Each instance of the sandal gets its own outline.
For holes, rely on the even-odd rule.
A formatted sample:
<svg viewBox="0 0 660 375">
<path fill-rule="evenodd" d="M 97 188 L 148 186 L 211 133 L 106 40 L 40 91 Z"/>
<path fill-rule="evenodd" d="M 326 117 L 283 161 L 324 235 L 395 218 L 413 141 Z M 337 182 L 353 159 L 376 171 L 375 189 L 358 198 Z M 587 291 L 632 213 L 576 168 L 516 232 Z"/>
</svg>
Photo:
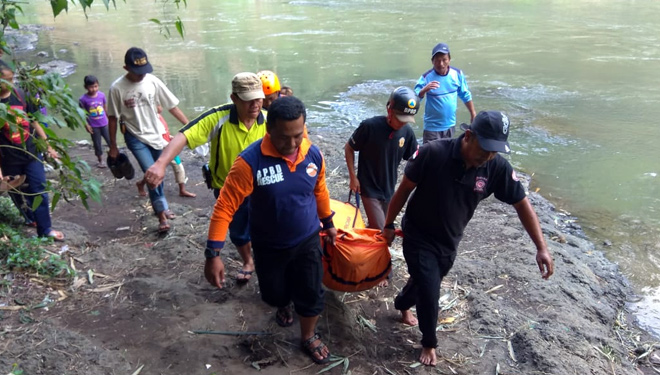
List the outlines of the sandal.
<svg viewBox="0 0 660 375">
<path fill-rule="evenodd" d="M 293 323 L 293 306 L 290 304 L 283 308 L 278 308 L 275 318 L 277 324 L 282 327 L 290 327 Z"/>
<path fill-rule="evenodd" d="M 159 222 L 158 233 L 166 233 L 170 230 L 170 226 L 167 220 L 168 219 L 167 215 L 167 211 L 163 211 L 158 215 L 159 219 Z"/>
<path fill-rule="evenodd" d="M 47 235 L 47 237 L 52 238 L 54 241 L 61 242 L 65 240 L 65 237 L 63 233 L 59 231 L 53 230 L 51 230 Z"/>
<path fill-rule="evenodd" d="M 168 210 L 164 210 L 163 212 L 165 216 L 165 218 L 170 220 L 176 218 L 176 216 L 171 210 L 167 209 Z"/>
<path fill-rule="evenodd" d="M 330 362 L 330 353 L 328 353 L 326 357 L 321 359 L 318 358 L 314 355 L 317 354 L 322 357 L 322 351 L 326 346 L 321 340 L 319 333 L 315 333 L 312 337 L 306 340 L 301 342 L 302 349 L 306 354 L 310 356 L 313 361 L 317 364 L 324 364 Z M 318 345 L 314 347 L 311 346 L 316 340 L 320 341 Z"/>
<path fill-rule="evenodd" d="M 239 270 L 235 280 L 238 284 L 244 284 L 250 281 L 251 278 L 254 271 L 251 271 Z M 238 277 L 242 275 L 244 277 Z"/>
<path fill-rule="evenodd" d="M 159 222 L 158 232 L 161 233 L 166 233 L 170 230 L 170 226 L 166 219 L 164 221 Z"/>
</svg>

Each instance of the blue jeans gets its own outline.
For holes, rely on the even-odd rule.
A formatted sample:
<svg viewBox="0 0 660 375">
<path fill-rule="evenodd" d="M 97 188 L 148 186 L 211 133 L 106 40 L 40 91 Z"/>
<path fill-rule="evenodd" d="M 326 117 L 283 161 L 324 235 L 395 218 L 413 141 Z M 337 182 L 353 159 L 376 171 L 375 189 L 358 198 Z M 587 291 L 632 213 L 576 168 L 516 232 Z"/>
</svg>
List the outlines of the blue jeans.
<svg viewBox="0 0 660 375">
<path fill-rule="evenodd" d="M 31 208 L 36 194 L 40 194 L 42 198 L 40 205 L 32 213 L 34 220 L 37 224 L 37 232 L 38 236 L 47 236 L 51 231 L 51 219 L 49 209 L 49 199 L 48 194 L 44 192 L 46 184 L 46 180 L 44 167 L 41 161 L 35 159 L 25 164 L 3 164 L 2 169 L 3 175 L 26 175 L 26 180 L 29 186 L 24 190 L 28 195 L 23 197 L 16 193 L 10 193 L 14 201 L 21 201 L 24 197 L 27 202 L 28 207 Z"/>
<path fill-rule="evenodd" d="M 150 146 L 143 143 L 129 132 L 127 131 L 124 135 L 125 143 L 136 159 L 142 170 L 144 173 L 158 158 L 163 150 L 154 149 Z M 168 204 L 164 194 L 163 183 L 162 183 L 154 189 L 148 189 L 150 201 L 156 214 L 159 214 L 168 209 Z"/>
</svg>

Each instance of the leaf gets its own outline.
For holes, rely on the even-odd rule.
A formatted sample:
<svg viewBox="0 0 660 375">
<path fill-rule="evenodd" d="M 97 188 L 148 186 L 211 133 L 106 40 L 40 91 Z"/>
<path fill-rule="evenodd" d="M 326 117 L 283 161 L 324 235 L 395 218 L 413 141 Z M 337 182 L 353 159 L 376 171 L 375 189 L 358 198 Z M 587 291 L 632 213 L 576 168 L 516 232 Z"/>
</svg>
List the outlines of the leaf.
<svg viewBox="0 0 660 375">
<path fill-rule="evenodd" d="M 150 20 L 149 18 L 149 21 L 155 23 L 159 25 L 161 25 L 161 21 L 160 20 L 155 18 L 151 18 Z"/>
<path fill-rule="evenodd" d="M 181 17 L 177 17 L 175 24 L 177 30 L 182 39 L 184 39 L 184 28 L 183 21 L 179 18 Z"/>
<path fill-rule="evenodd" d="M 61 192 L 57 191 L 59 192 L 54 193 L 51 204 L 51 212 L 53 212 L 61 196 Z"/>
<path fill-rule="evenodd" d="M 64 10 L 68 11 L 68 0 L 50 0 L 51 5 L 54 17 L 56 17 Z"/>
<path fill-rule="evenodd" d="M 82 6 L 84 11 L 88 8 L 90 8 L 94 0 L 79 0 L 79 2 Z"/>
<path fill-rule="evenodd" d="M 34 197 L 31 209 L 35 212 L 43 200 L 43 197 L 40 195 L 38 195 Z"/>
<path fill-rule="evenodd" d="M 441 324 L 450 324 L 454 322 L 456 318 L 454 317 L 449 317 L 445 318 L 438 322 Z"/>
<path fill-rule="evenodd" d="M 343 363 L 347 359 L 345 358 L 342 360 L 336 361 L 325 368 L 317 372 L 316 374 L 320 374 L 328 371 L 335 367 L 336 367 Z"/>
</svg>

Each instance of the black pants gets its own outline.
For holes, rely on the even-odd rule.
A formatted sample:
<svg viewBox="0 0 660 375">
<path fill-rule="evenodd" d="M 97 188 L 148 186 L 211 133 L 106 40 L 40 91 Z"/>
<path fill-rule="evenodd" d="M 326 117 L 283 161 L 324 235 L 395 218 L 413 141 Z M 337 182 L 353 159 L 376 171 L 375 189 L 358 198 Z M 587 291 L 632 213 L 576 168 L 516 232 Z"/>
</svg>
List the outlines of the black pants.
<svg viewBox="0 0 660 375">
<path fill-rule="evenodd" d="M 400 310 L 407 310 L 416 305 L 419 328 L 422 333 L 421 345 L 426 348 L 437 348 L 436 328 L 439 308 L 438 303 L 442 278 L 447 274 L 453 265 L 457 251 L 449 251 L 419 236 L 404 232 L 403 247 L 403 253 L 407 264 L 410 277 L 406 285 L 395 299 L 395 309 Z"/>
<path fill-rule="evenodd" d="M 324 291 L 322 287 L 323 268 L 321 256 L 322 252 L 318 231 L 294 247 L 283 249 L 274 249 L 262 246 L 253 238 L 254 259 L 256 272 L 259 279 L 259 287 L 263 301 L 272 306 L 282 308 L 293 302 L 296 313 L 303 317 L 313 317 L 319 315 L 323 311 L 324 303 Z"/>
<path fill-rule="evenodd" d="M 107 146 L 110 147 L 109 132 L 107 125 L 102 127 L 92 127 L 92 132 L 91 136 L 93 143 L 94 150 L 97 157 L 103 155 L 102 140 L 103 138 Z"/>
</svg>

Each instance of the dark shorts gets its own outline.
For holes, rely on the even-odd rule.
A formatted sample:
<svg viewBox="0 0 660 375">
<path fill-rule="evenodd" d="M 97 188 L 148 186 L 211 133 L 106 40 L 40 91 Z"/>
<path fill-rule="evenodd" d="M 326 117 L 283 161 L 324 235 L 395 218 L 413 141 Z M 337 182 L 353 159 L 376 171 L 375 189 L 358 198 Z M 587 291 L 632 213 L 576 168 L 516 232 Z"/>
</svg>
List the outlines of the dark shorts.
<svg viewBox="0 0 660 375">
<path fill-rule="evenodd" d="M 367 216 L 368 222 L 368 228 L 377 229 L 382 230 L 384 226 L 385 222 L 386 215 L 389 203 L 389 200 L 379 200 L 379 199 L 362 196 L 362 201 L 365 212 Z"/>
<path fill-rule="evenodd" d="M 272 306 L 282 308 L 293 302 L 296 313 L 303 317 L 314 317 L 320 315 L 324 307 L 324 291 L 322 287 L 323 268 L 321 255 L 322 251 L 318 233 L 315 233 L 296 246 L 285 249 L 275 249 L 264 247 L 253 241 L 254 259 L 262 300 Z"/>
<path fill-rule="evenodd" d="M 435 131 L 423 130 L 423 144 L 436 140 L 449 139 L 453 139 L 455 131 L 455 126 L 453 126 L 448 129 L 444 131 Z"/>
</svg>

